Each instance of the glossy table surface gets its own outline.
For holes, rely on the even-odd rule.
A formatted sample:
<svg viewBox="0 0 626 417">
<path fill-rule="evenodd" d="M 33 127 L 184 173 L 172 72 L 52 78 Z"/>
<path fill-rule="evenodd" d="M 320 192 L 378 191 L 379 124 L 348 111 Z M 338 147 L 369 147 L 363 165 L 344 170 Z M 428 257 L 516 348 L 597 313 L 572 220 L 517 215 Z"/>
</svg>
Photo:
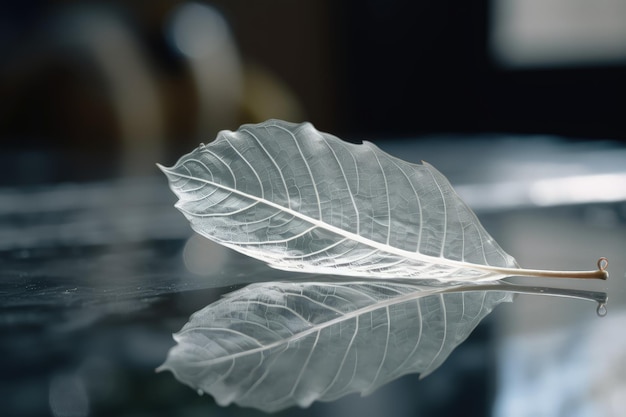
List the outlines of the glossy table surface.
<svg viewBox="0 0 626 417">
<path fill-rule="evenodd" d="M 231 406 L 223 408 L 177 381 L 170 373 L 154 373 L 174 344 L 171 334 L 179 330 L 194 312 L 251 282 L 307 280 L 312 277 L 277 271 L 195 235 L 182 215 L 172 206 L 175 201 L 164 178 L 155 172 L 153 176 L 0 188 L 0 396 L 7 416 L 176 415 L 263 415 L 258 411 Z M 280 415 L 359 415 L 430 416 L 462 412 L 467 416 L 618 416 L 626 407 L 626 277 L 626 148 L 610 143 L 575 143 L 548 138 L 467 138 L 439 137 L 418 141 L 385 141 L 380 147 L 397 156 L 416 162 L 427 160 L 445 174 L 499 244 L 526 268 L 593 270 L 599 256 L 609 258 L 609 281 L 512 279 L 517 283 L 584 290 L 608 294 L 608 315 L 599 319 L 593 302 L 549 296 L 521 295 L 514 302 L 497 307 L 433 374 L 421 380 L 417 375 L 402 376 L 364 399 L 354 394 L 330 403 L 315 403 L 309 409 L 289 408 Z"/>
</svg>

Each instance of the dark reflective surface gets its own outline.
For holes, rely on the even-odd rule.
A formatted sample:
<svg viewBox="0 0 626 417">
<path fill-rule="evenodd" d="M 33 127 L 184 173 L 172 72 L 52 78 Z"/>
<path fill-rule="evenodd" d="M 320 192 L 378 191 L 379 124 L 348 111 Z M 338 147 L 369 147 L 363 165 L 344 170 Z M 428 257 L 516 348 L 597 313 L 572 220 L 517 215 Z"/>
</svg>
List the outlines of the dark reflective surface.
<svg viewBox="0 0 626 417">
<path fill-rule="evenodd" d="M 252 415 L 261 413 L 232 406 L 220 409 L 209 396 L 202 396 L 177 382 L 169 373 L 154 374 L 174 342 L 170 335 L 181 328 L 191 314 L 245 283 L 287 278 L 280 272 L 194 237 L 184 218 L 172 206 L 174 199 L 162 177 L 27 187 L 6 186 L 0 190 L 0 392 L 3 416 L 176 415 Z M 519 195 L 526 195 L 535 179 L 614 173 L 623 174 L 626 161 L 622 148 L 561 147 L 558 142 L 528 142 L 542 151 L 538 155 L 521 143 L 502 142 L 471 151 L 452 142 L 434 141 L 423 147 L 388 147 L 389 152 L 410 160 L 426 159 L 439 168 L 474 207 L 489 233 L 525 267 L 593 270 L 598 256 L 609 257 L 611 278 L 606 282 L 575 282 L 582 289 L 608 292 L 608 317 L 599 319 L 590 303 L 544 297 L 520 297 L 514 304 L 502 306 L 484 321 L 438 370 L 420 382 L 417 376 L 405 376 L 363 399 L 352 394 L 336 402 L 286 410 L 281 415 L 369 415 L 424 416 L 463 413 L 468 416 L 488 416 L 496 403 L 498 415 L 506 416 L 518 401 L 566 411 L 541 415 L 566 415 L 571 398 L 594 398 L 595 403 L 585 401 L 585 409 L 603 410 L 605 416 L 622 404 L 617 393 L 626 383 L 619 371 L 626 361 L 619 336 L 624 324 L 623 308 L 626 298 L 624 283 L 626 235 L 626 208 L 621 200 L 539 208 L 526 203 L 517 209 L 479 202 L 499 201 L 500 193 L 480 194 L 504 183 L 517 184 Z M 528 387 L 554 387 L 549 397 Z M 567 372 L 574 372 L 576 384 L 569 390 Z M 598 392 L 594 381 L 612 381 Z M 578 187 L 583 193 L 604 185 Z M 538 408 L 518 414 L 530 416 Z M 544 335 L 559 335 L 546 341 Z"/>
<path fill-rule="evenodd" d="M 220 409 L 208 396 L 200 397 L 167 374 L 155 374 L 155 368 L 162 363 L 174 342 L 170 335 L 186 322 L 190 314 L 244 283 L 284 278 L 288 275 L 193 236 L 182 216 L 173 208 L 166 182 L 156 179 L 51 186 L 23 189 L 2 189 L 0 201 L 1 249 L 0 312 L 0 391 L 4 400 L 3 415 L 13 416 L 150 415 L 205 415 L 216 411 L 225 415 L 239 415 L 242 411 L 234 407 Z M 391 406 L 403 397 L 412 401 L 416 398 L 392 388 L 366 400 L 379 407 Z M 350 399 L 333 408 L 337 413 L 366 406 L 357 399 Z M 442 401 L 420 401 L 401 407 L 440 407 L 446 404 Z M 306 411 L 285 411 L 315 415 L 327 415 L 330 407 L 321 405 Z M 482 352 L 482 364 L 470 372 L 477 372 L 489 360 Z M 485 406 L 481 396 L 474 399 L 478 410 Z"/>
</svg>

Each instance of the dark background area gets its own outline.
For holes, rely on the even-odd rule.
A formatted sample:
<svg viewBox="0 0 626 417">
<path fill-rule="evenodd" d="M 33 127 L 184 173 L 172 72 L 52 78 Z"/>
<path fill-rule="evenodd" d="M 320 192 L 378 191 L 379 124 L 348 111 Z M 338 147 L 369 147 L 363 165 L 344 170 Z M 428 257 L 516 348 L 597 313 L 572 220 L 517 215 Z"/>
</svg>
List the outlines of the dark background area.
<svg viewBox="0 0 626 417">
<path fill-rule="evenodd" d="M 419 137 L 443 133 L 478 134 L 489 133 L 561 135 L 573 140 L 626 139 L 620 100 L 625 94 L 626 61 L 620 60 L 509 68 L 495 58 L 490 43 L 496 1 L 312 1 L 266 1 L 220 0 L 204 3 L 226 23 L 238 75 L 233 95 L 210 90 L 220 81 L 219 70 L 212 81 L 202 81 L 204 65 L 224 66 L 220 71 L 233 72 L 219 53 L 205 62 L 178 51 L 171 35 L 175 12 L 190 3 L 172 0 L 111 2 L 43 1 L 4 2 L 0 9 L 0 97 L 0 140 L 4 161 L 27 183 L 96 178 L 120 173 L 120 156 L 157 149 L 135 164 L 134 173 L 152 172 L 150 157 L 169 163 L 201 141 L 210 141 L 220 129 L 236 129 L 241 123 L 258 122 L 273 117 L 295 121 L 308 120 L 321 129 L 351 140 Z M 19 165 L 12 151 L 52 152 L 65 162 L 47 169 L 45 161 L 19 156 Z M 212 35 L 210 23 L 200 24 L 197 39 Z M 136 101 L 129 105 L 124 93 Z"/>
<path fill-rule="evenodd" d="M 362 130 L 405 135 L 439 132 L 479 133 L 490 132 L 552 134 L 584 139 L 601 138 L 626 139 L 622 108 L 616 99 L 626 93 L 624 81 L 625 69 L 624 63 L 519 69 L 507 69 L 500 66 L 490 49 L 489 38 L 494 16 L 489 10 L 495 1 L 484 0 L 465 2 L 452 0 L 429 1 L 398 1 L 387 3 L 374 1 L 341 3 L 339 36 L 343 58 L 340 77 L 345 92 L 340 98 L 348 123 L 340 126 L 347 131 Z"/>
</svg>

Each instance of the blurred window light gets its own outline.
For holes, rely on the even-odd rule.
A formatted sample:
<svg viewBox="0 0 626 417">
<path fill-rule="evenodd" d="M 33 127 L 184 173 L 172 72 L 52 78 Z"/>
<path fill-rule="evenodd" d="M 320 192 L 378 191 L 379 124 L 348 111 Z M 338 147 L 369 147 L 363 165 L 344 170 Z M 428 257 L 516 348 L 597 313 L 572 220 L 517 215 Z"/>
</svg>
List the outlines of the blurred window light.
<svg viewBox="0 0 626 417">
<path fill-rule="evenodd" d="M 626 0 L 493 0 L 491 13 L 490 46 L 494 58 L 504 67 L 538 67 L 595 64 L 605 64 L 626 63 Z"/>
</svg>

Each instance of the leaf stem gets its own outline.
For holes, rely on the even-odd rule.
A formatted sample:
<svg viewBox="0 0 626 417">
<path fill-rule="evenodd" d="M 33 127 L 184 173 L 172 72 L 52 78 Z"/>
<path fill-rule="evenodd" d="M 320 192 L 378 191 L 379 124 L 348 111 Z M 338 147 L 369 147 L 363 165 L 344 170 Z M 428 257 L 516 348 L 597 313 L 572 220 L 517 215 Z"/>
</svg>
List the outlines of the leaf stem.
<svg viewBox="0 0 626 417">
<path fill-rule="evenodd" d="M 509 276 L 528 276 L 533 277 L 556 278 L 592 279 L 608 280 L 609 274 L 606 269 L 608 265 L 608 259 L 602 256 L 597 263 L 598 269 L 591 271 L 557 271 L 549 270 L 527 269 L 522 268 L 518 269 L 514 268 L 489 268 L 493 271 Z"/>
</svg>

